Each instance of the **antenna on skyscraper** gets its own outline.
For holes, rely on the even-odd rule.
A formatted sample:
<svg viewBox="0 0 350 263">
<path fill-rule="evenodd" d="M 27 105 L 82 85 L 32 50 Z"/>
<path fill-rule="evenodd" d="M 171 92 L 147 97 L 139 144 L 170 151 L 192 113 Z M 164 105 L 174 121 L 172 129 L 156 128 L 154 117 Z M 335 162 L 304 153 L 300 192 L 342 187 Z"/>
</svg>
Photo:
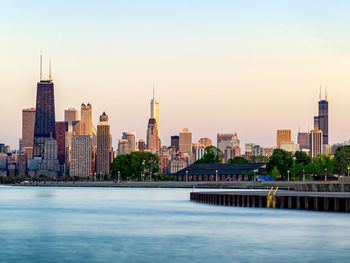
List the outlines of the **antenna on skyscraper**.
<svg viewBox="0 0 350 263">
<path fill-rule="evenodd" d="M 153 101 L 155 96 L 154 93 L 154 83 L 153 85 Z"/>
<path fill-rule="evenodd" d="M 327 95 L 327 86 L 326 84 L 325 91 L 325 100 L 327 101 L 328 100 Z"/>
<path fill-rule="evenodd" d="M 319 96 L 319 100 L 321 100 L 321 83 L 320 85 L 320 91 Z"/>
<path fill-rule="evenodd" d="M 40 82 L 42 79 L 42 51 L 41 49 L 40 56 Z"/>
<path fill-rule="evenodd" d="M 49 80 L 52 81 L 51 72 L 51 58 L 50 56 L 49 65 Z"/>
</svg>

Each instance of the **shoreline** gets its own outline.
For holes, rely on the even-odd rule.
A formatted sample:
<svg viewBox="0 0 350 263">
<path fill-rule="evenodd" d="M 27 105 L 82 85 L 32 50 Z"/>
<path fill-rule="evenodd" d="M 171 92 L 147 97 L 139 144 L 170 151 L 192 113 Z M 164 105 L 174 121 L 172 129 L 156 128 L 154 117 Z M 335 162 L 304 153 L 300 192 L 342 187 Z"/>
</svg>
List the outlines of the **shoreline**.
<svg viewBox="0 0 350 263">
<path fill-rule="evenodd" d="M 97 187 L 120 188 L 186 188 L 215 189 L 268 189 L 278 186 L 280 190 L 289 190 L 315 192 L 350 192 L 350 183 L 349 183 L 314 181 L 308 182 L 288 182 L 284 181 L 258 182 L 226 182 L 228 181 L 220 182 L 198 182 L 194 181 L 184 182 L 174 181 L 176 182 L 162 181 L 156 181 L 158 182 L 151 181 L 141 182 L 133 181 L 129 181 L 118 183 L 111 181 L 94 182 L 88 181 L 84 182 L 41 182 L 29 184 L 4 184 L 4 186 L 40 187 Z"/>
</svg>

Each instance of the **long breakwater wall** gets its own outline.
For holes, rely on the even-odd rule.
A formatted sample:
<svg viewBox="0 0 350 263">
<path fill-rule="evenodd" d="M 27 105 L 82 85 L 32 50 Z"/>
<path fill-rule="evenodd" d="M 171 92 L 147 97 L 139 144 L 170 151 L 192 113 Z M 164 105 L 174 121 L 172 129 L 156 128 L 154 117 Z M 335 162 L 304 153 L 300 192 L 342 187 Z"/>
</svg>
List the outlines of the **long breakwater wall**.
<svg viewBox="0 0 350 263">
<path fill-rule="evenodd" d="M 341 212 L 350 213 L 350 193 L 309 192 L 287 191 L 278 191 L 274 196 L 270 195 L 268 191 L 230 191 L 226 192 L 220 191 L 215 192 L 192 192 L 190 195 L 190 199 L 196 202 L 208 204 L 228 206 L 247 207 L 257 207 L 264 208 L 262 207 L 293 209 L 297 209 L 332 212 Z"/>
</svg>

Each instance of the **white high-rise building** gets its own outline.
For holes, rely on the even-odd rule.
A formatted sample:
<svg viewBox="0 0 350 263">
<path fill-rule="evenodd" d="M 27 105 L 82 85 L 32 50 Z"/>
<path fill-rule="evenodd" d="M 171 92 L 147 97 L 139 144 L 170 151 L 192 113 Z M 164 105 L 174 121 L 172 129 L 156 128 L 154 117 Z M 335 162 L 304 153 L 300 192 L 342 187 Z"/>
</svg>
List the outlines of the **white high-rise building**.
<svg viewBox="0 0 350 263">
<path fill-rule="evenodd" d="M 92 140 L 90 136 L 88 135 L 72 135 L 71 153 L 70 172 L 70 176 L 88 177 L 91 173 L 92 157 Z"/>
<path fill-rule="evenodd" d="M 160 109 L 159 102 L 157 102 L 154 96 L 154 88 L 153 90 L 153 97 L 150 104 L 150 119 L 155 119 L 156 121 L 158 132 L 158 138 L 160 138 Z"/>
</svg>

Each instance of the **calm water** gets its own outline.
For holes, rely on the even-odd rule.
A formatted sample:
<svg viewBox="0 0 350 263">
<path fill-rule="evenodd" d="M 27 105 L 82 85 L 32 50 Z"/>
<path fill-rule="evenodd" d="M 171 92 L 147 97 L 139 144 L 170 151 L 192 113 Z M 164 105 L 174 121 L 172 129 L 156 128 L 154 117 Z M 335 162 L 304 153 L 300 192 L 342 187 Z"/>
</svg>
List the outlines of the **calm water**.
<svg viewBox="0 0 350 263">
<path fill-rule="evenodd" d="M 197 204 L 189 201 L 189 189 L 135 189 L 79 188 L 40 188 L 0 187 L 0 262 L 220 262 L 350 262 L 350 215 L 342 214 L 272 209 L 225 207 Z"/>
</svg>

